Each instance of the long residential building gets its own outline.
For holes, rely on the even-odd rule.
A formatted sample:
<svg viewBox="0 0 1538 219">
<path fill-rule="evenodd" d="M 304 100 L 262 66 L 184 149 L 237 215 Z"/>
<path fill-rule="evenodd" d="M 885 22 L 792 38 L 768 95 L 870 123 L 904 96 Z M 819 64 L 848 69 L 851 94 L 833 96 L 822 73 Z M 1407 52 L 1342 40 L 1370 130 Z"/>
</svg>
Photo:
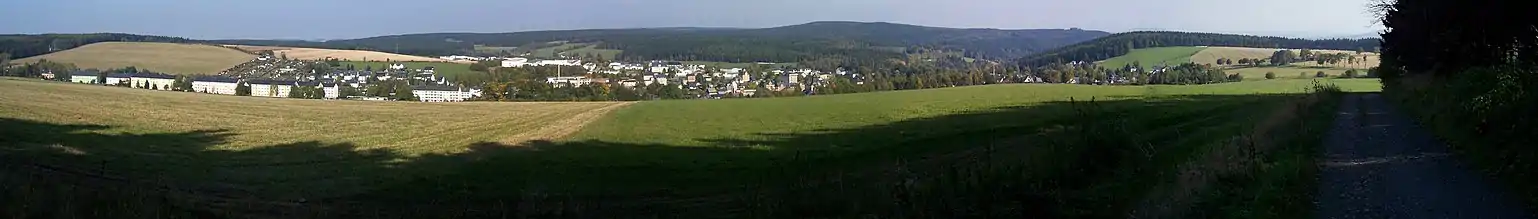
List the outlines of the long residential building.
<svg viewBox="0 0 1538 219">
<path fill-rule="evenodd" d="M 172 75 L 153 73 L 141 73 L 133 73 L 129 82 L 131 87 L 138 87 L 147 85 L 148 89 L 161 90 L 171 90 L 171 85 L 174 83 L 176 76 Z"/>
<path fill-rule="evenodd" d="M 412 93 L 422 102 L 460 102 L 465 101 L 480 95 L 479 90 L 471 89 L 466 89 L 458 87 L 438 85 L 417 85 L 412 87 Z"/>
<path fill-rule="evenodd" d="M 195 78 L 192 84 L 193 92 L 227 95 L 235 95 L 237 91 L 235 91 L 239 81 L 237 79 L 220 76 L 204 76 Z"/>
</svg>

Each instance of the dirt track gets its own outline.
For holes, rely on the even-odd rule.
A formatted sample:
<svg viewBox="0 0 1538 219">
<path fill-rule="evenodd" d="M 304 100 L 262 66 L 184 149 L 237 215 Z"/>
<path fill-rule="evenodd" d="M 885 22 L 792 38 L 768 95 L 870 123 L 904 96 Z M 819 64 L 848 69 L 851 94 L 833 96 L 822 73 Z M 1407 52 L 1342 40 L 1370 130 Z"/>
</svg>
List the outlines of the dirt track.
<svg viewBox="0 0 1538 219">
<path fill-rule="evenodd" d="M 1320 166 L 1321 170 L 1316 216 L 1320 218 L 1532 218 L 1503 188 L 1489 182 L 1486 176 L 1478 174 L 1452 156 L 1448 148 L 1391 106 L 1377 94 L 1347 96 L 1342 100 L 1333 128 L 1326 140 Z"/>
</svg>

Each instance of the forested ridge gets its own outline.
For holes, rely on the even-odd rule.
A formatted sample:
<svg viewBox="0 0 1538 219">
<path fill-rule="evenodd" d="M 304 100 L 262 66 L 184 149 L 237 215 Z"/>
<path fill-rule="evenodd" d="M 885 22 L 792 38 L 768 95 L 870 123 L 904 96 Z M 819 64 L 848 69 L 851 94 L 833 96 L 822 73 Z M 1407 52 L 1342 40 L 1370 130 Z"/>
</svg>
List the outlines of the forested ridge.
<svg viewBox="0 0 1538 219">
<path fill-rule="evenodd" d="M 1042 66 L 1054 63 L 1081 61 L 1092 62 L 1124 55 L 1135 49 L 1180 46 L 1214 46 L 1304 49 L 1324 49 L 1358 51 L 1373 51 L 1378 45 L 1378 39 L 1334 39 L 1318 40 L 1226 34 L 1178 32 L 1130 32 L 1116 34 L 1081 43 L 1046 51 L 1019 59 L 1017 63 L 1023 66 Z"/>
<path fill-rule="evenodd" d="M 1003 30 L 995 29 L 966 29 L 931 27 L 886 23 L 836 22 L 814 22 L 808 24 L 756 29 L 714 28 L 664 28 L 540 31 L 508 33 L 437 33 L 388 36 L 321 42 L 259 40 L 219 40 L 215 42 L 238 44 L 313 47 L 343 49 L 361 49 L 429 56 L 469 53 L 477 45 L 503 47 L 529 47 L 555 41 L 565 41 L 577 43 L 597 43 L 600 48 L 625 50 L 618 59 L 631 61 L 650 60 L 676 60 L 742 62 L 798 62 L 825 58 L 844 59 L 877 60 L 903 56 L 903 52 L 919 49 L 957 51 L 974 58 L 1005 60 L 1021 57 L 1033 53 L 1109 35 L 1105 32 L 1076 29 Z"/>
</svg>

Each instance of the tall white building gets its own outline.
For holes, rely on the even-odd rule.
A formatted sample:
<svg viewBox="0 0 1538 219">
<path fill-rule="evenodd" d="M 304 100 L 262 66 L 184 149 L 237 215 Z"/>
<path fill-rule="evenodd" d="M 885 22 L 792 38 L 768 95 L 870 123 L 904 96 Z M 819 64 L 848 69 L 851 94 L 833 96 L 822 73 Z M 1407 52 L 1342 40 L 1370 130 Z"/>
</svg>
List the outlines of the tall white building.
<svg viewBox="0 0 1538 219">
<path fill-rule="evenodd" d="M 447 86 L 423 85 L 412 86 L 412 92 L 420 102 L 462 102 L 480 95 L 478 90 L 469 89 L 465 89 L 457 87 Z"/>
</svg>

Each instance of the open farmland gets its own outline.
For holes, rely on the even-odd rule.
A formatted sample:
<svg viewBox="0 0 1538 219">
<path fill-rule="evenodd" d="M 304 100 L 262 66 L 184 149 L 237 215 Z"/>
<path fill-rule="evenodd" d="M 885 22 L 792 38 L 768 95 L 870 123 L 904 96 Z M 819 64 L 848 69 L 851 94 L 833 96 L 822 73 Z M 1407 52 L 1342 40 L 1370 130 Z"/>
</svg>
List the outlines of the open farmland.
<svg viewBox="0 0 1538 219">
<path fill-rule="evenodd" d="M 276 208 L 318 205 L 371 212 L 426 214 L 474 210 L 488 215 L 509 214 L 504 205 L 532 206 L 519 210 L 539 212 L 598 205 L 606 208 L 587 213 L 742 216 L 758 210 L 831 212 L 904 208 L 890 205 L 891 173 L 927 184 L 958 183 L 949 177 L 986 177 L 991 182 L 1032 187 L 993 192 L 989 186 L 957 186 L 961 193 L 939 193 L 933 188 L 915 188 L 910 195 L 917 199 L 959 201 L 966 195 L 1004 193 L 1024 197 L 1052 193 L 1076 198 L 1073 205 L 1044 205 L 1031 215 L 1074 218 L 1126 211 L 1164 175 L 1202 151 L 1218 147 L 1306 92 L 1312 80 L 1275 80 L 1192 86 L 997 85 L 792 98 L 658 101 L 636 103 L 626 107 L 618 103 L 470 103 L 436 104 L 293 100 L 205 95 L 30 81 L 0 80 L 0 128 L 25 131 L 0 133 L 0 157 L 23 157 L 61 169 L 108 173 L 128 179 L 147 179 L 176 188 L 260 200 L 315 200 L 315 204 L 291 204 Z M 1011 169 L 1109 162 L 1123 157 L 1074 158 L 1131 148 L 1105 147 L 1082 139 L 1117 139 L 1159 146 L 1152 159 L 1119 161 L 1101 171 L 1058 172 L 1050 169 Z M 1083 119 L 1103 117 L 1122 128 L 1094 131 L 1075 124 L 1098 124 Z M 1061 178 L 1090 180 L 1065 187 L 1031 179 L 1054 174 Z M 1376 80 L 1324 80 L 1349 87 L 1376 85 Z M 1150 171 L 1123 173 L 1114 170 L 1146 168 Z M 958 202 L 949 204 L 973 206 L 987 203 Z"/>
<path fill-rule="evenodd" d="M 1027 165 L 1034 164 L 1093 162 L 1052 156 L 1076 157 L 1046 146 L 1050 141 L 1068 145 L 1083 136 L 1061 129 L 1079 122 L 1086 106 L 1129 121 L 1130 141 L 1145 141 L 1161 148 L 1157 160 L 1124 164 L 1171 170 L 1196 152 L 1219 146 L 1307 90 L 1313 80 L 1274 80 L 1194 86 L 1001 85 L 789 98 L 641 102 L 608 115 L 564 141 L 527 145 L 534 153 L 505 153 L 466 167 L 460 174 L 430 179 L 368 195 L 366 199 L 384 202 L 440 202 L 445 206 L 477 205 L 455 200 L 499 200 L 533 191 L 559 197 L 574 197 L 581 206 L 604 205 L 610 210 L 646 209 L 653 214 L 717 214 L 726 218 L 769 205 L 812 211 L 857 208 L 864 210 L 902 208 L 875 203 L 892 194 L 882 174 L 904 174 L 939 177 L 954 169 L 978 167 L 965 162 L 998 162 Z M 1116 175 L 1115 180 L 1091 182 L 1099 191 L 1062 188 L 1062 194 L 1079 197 L 1122 197 L 1084 199 L 1082 212 L 1119 212 L 1131 207 L 1129 194 L 1142 194 L 1159 180 L 1151 175 Z M 1377 80 L 1323 80 L 1362 90 L 1375 90 Z M 476 188 L 477 193 L 427 199 L 440 191 Z M 1016 180 L 1019 186 L 1034 183 L 1016 176 L 999 176 L 998 180 Z M 1046 213 L 1042 215 L 1072 218 L 1092 215 Z M 424 205 L 398 205 L 402 209 L 432 208 Z M 1072 206 L 1044 206 L 1055 211 L 1076 208 Z M 1068 100 L 1096 100 L 1096 104 L 1073 103 Z M 924 183 L 954 183 L 929 181 L 942 179 L 918 177 Z M 1009 193 L 1048 192 L 1041 190 L 1014 190 Z M 645 197 L 632 202 L 622 197 Z M 425 188 L 450 184 L 450 188 Z"/>
<path fill-rule="evenodd" d="M 282 47 L 264 46 L 225 45 L 224 46 L 254 53 L 265 51 L 271 51 L 276 55 L 286 55 L 289 59 L 306 60 L 316 60 L 335 59 L 345 61 L 391 61 L 414 62 L 449 62 L 451 61 L 436 58 L 398 54 L 374 51 L 354 50 L 323 49 L 315 48 Z M 469 63 L 471 62 L 455 61 L 461 63 Z"/>
<path fill-rule="evenodd" d="M 452 158 L 473 150 L 475 145 L 516 144 L 534 140 L 562 138 L 605 112 L 624 105 L 620 103 L 439 103 L 332 101 L 258 98 L 144 90 L 0 78 L 0 130 L 0 160 L 40 164 L 63 170 L 101 172 L 114 178 L 145 180 L 161 186 L 263 200 L 324 199 L 363 192 L 409 178 L 440 173 Z M 442 158 L 428 164 L 427 158 Z"/>
<path fill-rule="evenodd" d="M 1158 47 L 1152 48 L 1136 49 L 1124 55 L 1097 62 L 1098 65 L 1110 68 L 1119 68 L 1135 62 L 1141 63 L 1145 67 L 1163 64 L 1171 66 L 1192 62 L 1191 57 L 1196 54 L 1207 48 L 1204 47 Z"/>
<path fill-rule="evenodd" d="M 174 74 L 215 74 L 240 64 L 253 60 L 255 56 L 231 49 L 208 45 L 135 42 L 103 42 L 81 46 L 73 49 L 17 60 L 18 63 L 27 63 L 45 59 L 49 61 L 75 64 L 78 68 L 111 69 L 133 66 L 139 69 Z"/>
<path fill-rule="evenodd" d="M 1276 48 L 1256 48 L 1234 47 L 1209 47 L 1192 56 L 1191 61 L 1195 63 L 1204 64 L 1214 64 L 1218 58 L 1225 58 L 1237 60 L 1245 58 L 1269 60 L 1276 51 L 1281 50 Z M 1332 65 L 1330 64 L 1320 65 L 1314 62 L 1302 62 L 1292 63 L 1296 65 L 1314 67 L 1349 68 L 1364 69 L 1378 66 L 1380 61 L 1377 53 L 1366 52 L 1358 54 L 1354 51 L 1332 50 L 1312 50 L 1313 52 L 1334 54 L 1338 53 L 1355 54 L 1358 58 L 1362 58 L 1367 61 L 1354 64 L 1342 63 Z M 1302 51 L 1299 49 L 1289 49 L 1295 53 Z"/>
</svg>

